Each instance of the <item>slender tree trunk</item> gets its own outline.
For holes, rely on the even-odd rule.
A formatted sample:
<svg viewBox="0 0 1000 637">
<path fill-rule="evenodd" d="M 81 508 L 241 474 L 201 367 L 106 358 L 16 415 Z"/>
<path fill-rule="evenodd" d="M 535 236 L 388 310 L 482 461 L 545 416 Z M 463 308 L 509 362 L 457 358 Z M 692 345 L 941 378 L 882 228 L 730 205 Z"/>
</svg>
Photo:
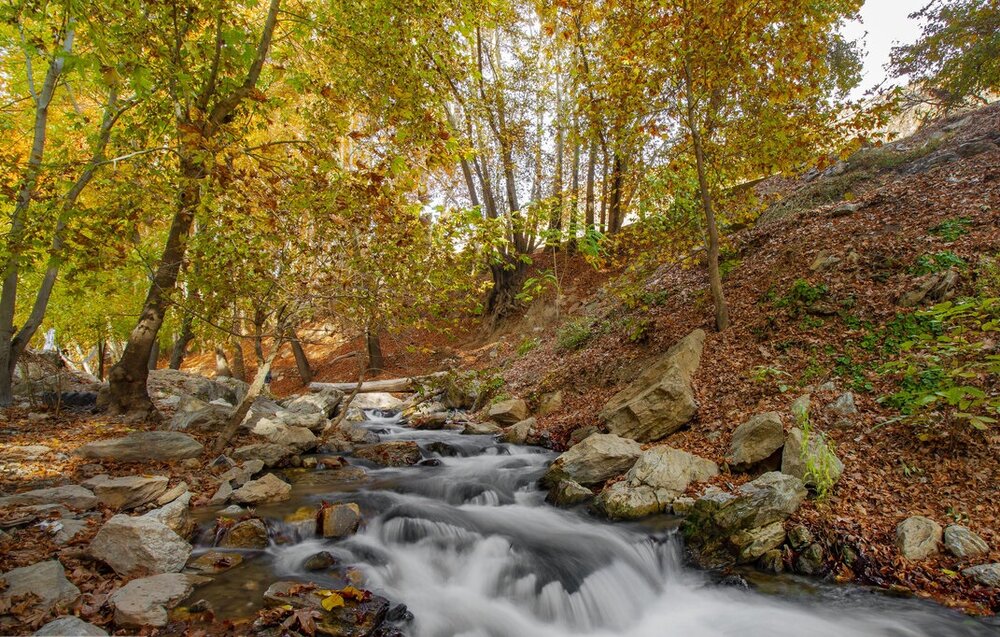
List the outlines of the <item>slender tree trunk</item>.
<svg viewBox="0 0 1000 637">
<path fill-rule="evenodd" d="M 67 58 L 72 52 L 75 22 L 71 17 L 64 37 L 61 51 L 56 52 L 46 74 L 41 91 L 36 98 L 32 143 L 24 173 L 19 186 L 16 202 L 10 218 L 7 240 L 7 257 L 3 267 L 3 281 L 0 293 L 0 408 L 12 404 L 12 382 L 18 356 L 11 350 L 15 336 L 14 321 L 20 272 L 20 254 L 25 231 L 25 218 L 35 193 L 35 189 L 42 164 L 47 137 L 49 109 Z M 23 352 L 27 342 L 20 344 Z"/>
<path fill-rule="evenodd" d="M 588 233 L 593 230 L 595 223 L 595 206 L 594 195 L 595 167 L 596 141 L 592 139 L 589 145 L 586 184 L 585 226 Z"/>
<path fill-rule="evenodd" d="M 569 215 L 569 246 L 571 251 L 575 250 L 579 225 L 579 207 L 580 181 L 579 177 L 580 155 L 579 128 L 577 115 L 574 112 L 572 133 L 573 145 L 571 167 L 571 195 Z"/>
<path fill-rule="evenodd" d="M 601 195 L 600 224 L 600 230 L 602 234 L 607 233 L 607 214 L 608 192 L 607 184 L 608 170 L 608 155 L 606 149 L 603 149 L 602 166 Z"/>
<path fill-rule="evenodd" d="M 106 352 L 106 343 L 104 337 L 99 335 L 97 343 L 98 367 L 98 372 L 97 376 L 100 381 L 103 381 L 105 376 Z"/>
<path fill-rule="evenodd" d="M 173 345 L 169 364 L 169 368 L 175 370 L 179 370 L 187 353 L 187 348 L 193 337 L 193 320 L 190 313 L 185 312 L 182 319 L 181 329 L 179 334 Z"/>
<path fill-rule="evenodd" d="M 157 369 L 160 349 L 159 340 L 155 339 L 153 342 L 150 353 L 149 358 L 147 362 L 147 371 L 151 371 Z"/>
<path fill-rule="evenodd" d="M 608 233 L 616 233 L 621 229 L 623 222 L 622 199 L 622 193 L 624 173 L 624 161 L 617 150 L 613 152 L 611 181 L 610 186 L 610 199 L 608 207 Z"/>
<path fill-rule="evenodd" d="M 246 371 L 245 360 L 243 352 L 241 340 L 237 337 L 233 339 L 232 352 L 232 378 L 246 382 Z"/>
<path fill-rule="evenodd" d="M 303 384 L 307 385 L 312 381 L 313 375 L 309 362 L 303 347 L 299 338 L 294 330 L 290 330 L 288 336 L 295 360 L 297 369 Z"/>
<path fill-rule="evenodd" d="M 213 454 L 221 454 L 240 426 L 256 399 L 261 393 L 265 384 L 265 380 L 271 369 L 272 364 L 283 344 L 282 340 L 278 339 L 272 351 L 258 368 L 254 378 L 245 396 L 233 413 L 226 425 L 220 433 L 213 447 Z"/>
<path fill-rule="evenodd" d="M 555 132 L 555 158 L 553 192 L 553 206 L 550 217 L 549 230 L 554 233 L 562 229 L 564 182 L 564 138 L 562 116 L 561 70 L 557 66 L 555 87 L 556 93 Z M 561 242 L 557 239 L 553 238 L 556 247 Z"/>
<path fill-rule="evenodd" d="M 704 150 L 699 123 L 696 116 L 689 65 L 685 60 L 685 80 L 688 127 L 690 131 L 695 154 L 700 193 L 707 226 L 708 270 L 710 287 L 715 305 L 716 329 L 721 332 L 727 329 L 730 323 L 728 306 L 724 293 L 719 265 L 719 235 L 714 210 L 711 192 L 706 173 Z"/>
<path fill-rule="evenodd" d="M 377 329 L 369 328 L 365 334 L 368 363 L 368 371 L 377 374 L 384 370 L 385 364 Z"/>
<path fill-rule="evenodd" d="M 222 346 L 217 344 L 214 348 L 216 367 L 215 373 L 216 377 L 232 377 L 232 371 L 229 364 L 228 358 Z"/>
</svg>

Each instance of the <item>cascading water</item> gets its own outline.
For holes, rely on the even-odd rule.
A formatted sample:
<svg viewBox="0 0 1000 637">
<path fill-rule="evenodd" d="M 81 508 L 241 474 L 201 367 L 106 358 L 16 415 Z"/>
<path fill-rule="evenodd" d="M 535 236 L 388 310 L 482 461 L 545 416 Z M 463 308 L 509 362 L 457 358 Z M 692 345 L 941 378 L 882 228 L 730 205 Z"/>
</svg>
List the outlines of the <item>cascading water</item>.
<svg viewBox="0 0 1000 637">
<path fill-rule="evenodd" d="M 418 441 L 426 457 L 438 460 L 431 466 L 368 469 L 369 480 L 328 491 L 315 487 L 293 490 L 293 505 L 341 500 L 359 503 L 367 524 L 356 536 L 335 543 L 314 539 L 276 546 L 241 567 L 243 576 L 272 580 L 295 578 L 327 585 L 325 577 L 302 570 L 307 557 L 325 549 L 364 573 L 364 586 L 408 607 L 415 617 L 405 631 L 419 637 L 555 637 L 583 635 L 653 637 L 800 637 L 882 636 L 887 637 L 952 637 L 1000 634 L 1000 629 L 930 604 L 886 597 L 857 587 L 843 587 L 785 578 L 783 594 L 767 594 L 719 584 L 711 576 L 682 566 L 679 538 L 667 519 L 643 524 L 610 524 L 594 518 L 582 510 L 563 510 L 546 505 L 536 482 L 555 455 L 536 448 L 501 444 L 486 436 L 465 436 L 453 431 L 417 431 L 400 426 L 398 419 L 374 416 L 364 425 L 385 440 Z M 237 568 L 220 578 L 236 577 Z"/>
</svg>

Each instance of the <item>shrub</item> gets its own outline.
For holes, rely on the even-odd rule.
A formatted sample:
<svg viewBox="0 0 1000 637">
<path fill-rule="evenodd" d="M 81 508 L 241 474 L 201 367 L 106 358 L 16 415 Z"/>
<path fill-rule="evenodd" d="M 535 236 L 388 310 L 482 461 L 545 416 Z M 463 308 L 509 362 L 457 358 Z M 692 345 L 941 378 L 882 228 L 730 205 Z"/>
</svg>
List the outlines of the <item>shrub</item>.
<svg viewBox="0 0 1000 637">
<path fill-rule="evenodd" d="M 593 333 L 592 328 L 592 320 L 588 318 L 579 318 L 566 323 L 557 331 L 557 345 L 560 349 L 567 350 L 575 350 L 581 348 L 591 337 Z"/>
<path fill-rule="evenodd" d="M 516 352 L 518 356 L 523 356 L 535 349 L 540 343 L 540 339 L 533 337 L 525 337 L 518 345 L 516 348 Z"/>
<path fill-rule="evenodd" d="M 966 261 L 951 251 L 936 252 L 938 253 L 920 255 L 910 269 L 910 272 L 915 275 L 923 275 L 942 271 L 953 267 L 959 269 L 964 269 L 967 265 Z"/>
</svg>

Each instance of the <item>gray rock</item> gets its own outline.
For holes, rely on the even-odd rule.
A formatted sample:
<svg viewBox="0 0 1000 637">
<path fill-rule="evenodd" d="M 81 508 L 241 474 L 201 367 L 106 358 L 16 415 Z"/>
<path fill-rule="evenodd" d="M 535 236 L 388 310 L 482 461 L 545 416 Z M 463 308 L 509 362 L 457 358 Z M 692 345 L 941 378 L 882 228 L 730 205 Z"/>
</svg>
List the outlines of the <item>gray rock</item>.
<svg viewBox="0 0 1000 637">
<path fill-rule="evenodd" d="M 801 422 L 808 417 L 811 405 L 811 395 L 807 393 L 798 397 L 790 406 L 790 411 L 796 423 Z"/>
<path fill-rule="evenodd" d="M 59 545 L 64 545 L 74 540 L 79 534 L 88 529 L 89 526 L 86 520 L 70 518 L 64 518 L 56 522 L 52 528 L 53 534 L 53 541 Z"/>
<path fill-rule="evenodd" d="M 356 533 L 361 523 L 361 515 L 359 506 L 354 503 L 339 503 L 322 509 L 321 516 L 321 535 L 326 538 L 340 538 L 347 537 Z"/>
<path fill-rule="evenodd" d="M 222 548 L 249 549 L 265 549 L 269 543 L 269 535 L 267 527 L 261 519 L 249 519 L 237 523 L 227 530 L 217 545 Z"/>
<path fill-rule="evenodd" d="M 259 479 L 248 482 L 233 492 L 232 498 L 235 502 L 243 504 L 256 504 L 286 500 L 290 497 L 291 486 L 273 474 L 269 473 Z"/>
<path fill-rule="evenodd" d="M 760 527 L 739 531 L 729 538 L 734 547 L 738 563 L 748 563 L 756 560 L 768 552 L 781 546 L 785 539 L 785 533 L 783 522 L 777 521 Z"/>
<path fill-rule="evenodd" d="M 169 480 L 166 476 L 128 476 L 112 478 L 106 475 L 101 475 L 90 479 L 84 484 L 93 489 L 94 493 L 102 503 L 113 509 L 123 511 L 138 507 L 155 500 L 166 491 Z"/>
<path fill-rule="evenodd" d="M 788 532 L 788 544 L 794 549 L 801 550 L 813 542 L 813 535 L 809 529 L 802 525 L 796 525 Z"/>
<path fill-rule="evenodd" d="M 612 434 L 594 434 L 562 454 L 554 461 L 542 479 L 544 485 L 553 486 L 562 480 L 571 480 L 583 485 L 599 483 L 630 469 L 642 453 L 640 443 Z"/>
<path fill-rule="evenodd" d="M 547 497 L 548 501 L 557 506 L 572 506 L 586 501 L 594 497 L 593 491 L 571 480 L 562 480 L 551 489 Z"/>
<path fill-rule="evenodd" d="M 532 431 L 536 424 L 536 419 L 532 417 L 521 421 L 511 426 L 504 429 L 502 437 L 505 442 L 522 445 L 527 444 Z"/>
<path fill-rule="evenodd" d="M 852 416 L 858 413 L 855 403 L 853 392 L 845 392 L 834 401 L 828 404 L 826 408 L 829 411 L 840 416 Z"/>
<path fill-rule="evenodd" d="M 15 597 L 34 593 L 38 598 L 38 607 L 48 610 L 58 606 L 69 606 L 80 596 L 80 590 L 66 578 L 64 568 L 58 560 L 49 560 L 14 569 L 0 575 L 0 579 L 6 586 L 0 588 L 0 601 L 8 601 Z"/>
<path fill-rule="evenodd" d="M 669 508 L 672 503 L 674 494 L 666 490 L 657 490 L 647 485 L 629 486 L 625 481 L 613 483 L 596 496 L 594 508 L 610 519 L 615 520 L 632 520 L 663 512 Z"/>
<path fill-rule="evenodd" d="M 921 516 L 913 516 L 898 524 L 896 530 L 896 545 L 901 554 L 908 559 L 915 560 L 925 559 L 937 553 L 942 539 L 942 527 L 931 519 Z"/>
<path fill-rule="evenodd" d="M 193 532 L 195 524 L 190 515 L 189 507 L 192 496 L 188 491 L 184 494 L 163 506 L 148 512 L 141 517 L 156 521 L 168 527 L 181 537 L 186 538 Z"/>
<path fill-rule="evenodd" d="M 170 488 L 158 497 L 155 502 L 157 506 L 163 506 L 175 500 L 188 492 L 188 486 L 186 482 L 182 481 Z"/>
<path fill-rule="evenodd" d="M 489 408 L 488 415 L 489 419 L 502 426 L 512 425 L 525 420 L 529 417 L 529 412 L 526 403 L 521 399 L 515 398 L 496 403 Z"/>
<path fill-rule="evenodd" d="M 658 490 L 664 490 L 673 494 L 671 499 L 683 493 L 691 483 L 706 480 L 718 474 L 718 467 L 715 463 L 686 452 L 666 446 L 659 446 L 644 451 L 625 476 L 625 482 L 631 486 L 646 485 Z"/>
<path fill-rule="evenodd" d="M 216 491 L 210 499 L 208 504 L 211 506 L 218 506 L 227 503 L 232 496 L 234 489 L 229 481 L 222 481 Z"/>
<path fill-rule="evenodd" d="M 956 293 L 960 277 L 958 272 L 952 268 L 946 271 L 931 274 L 919 280 L 914 288 L 902 294 L 897 302 L 901 307 L 914 307 L 925 302 L 940 302 L 952 298 Z"/>
<path fill-rule="evenodd" d="M 563 395 L 562 391 L 547 392 L 538 398 L 537 416 L 545 416 L 557 411 L 562 407 Z"/>
<path fill-rule="evenodd" d="M 106 522 L 91 542 L 89 551 L 92 556 L 105 562 L 121 575 L 132 575 L 138 573 L 164 573 L 181 571 L 193 548 L 170 528 L 158 520 L 145 517 L 131 517 L 119 513 Z"/>
<path fill-rule="evenodd" d="M 836 483 L 843 474 L 844 466 L 842 462 L 831 449 L 824 437 L 814 432 L 810 436 L 807 443 L 803 430 L 796 427 L 791 429 L 786 436 L 782 455 L 781 472 L 798 478 L 811 488 L 823 482 L 827 482 L 831 485 Z"/>
<path fill-rule="evenodd" d="M 233 405 L 238 404 L 245 395 L 248 388 L 247 383 L 230 378 L 222 377 L 212 379 L 196 374 L 184 371 L 168 369 L 150 370 L 147 386 L 151 396 L 155 397 L 178 396 L 182 398 L 186 396 L 191 396 L 209 404 L 214 400 L 221 399 Z"/>
<path fill-rule="evenodd" d="M 987 139 L 978 139 L 959 145 L 956 149 L 956 153 L 959 157 L 966 158 L 972 157 L 981 154 L 994 151 L 1000 149 L 997 144 Z"/>
<path fill-rule="evenodd" d="M 36 505 L 59 504 L 78 510 L 89 510 L 98 504 L 98 500 L 92 491 L 77 485 L 68 485 L 66 486 L 39 489 L 0 498 L 0 507 L 5 507 L 19 505 Z"/>
<path fill-rule="evenodd" d="M 56 619 L 46 624 L 32 635 L 39 637 L 105 637 L 109 634 L 102 629 L 92 624 L 86 622 L 75 616 L 67 615 Z"/>
<path fill-rule="evenodd" d="M 568 448 L 571 448 L 588 437 L 596 433 L 601 433 L 600 428 L 595 425 L 590 425 L 574 430 L 570 435 L 568 443 Z"/>
<path fill-rule="evenodd" d="M 115 624 L 123 626 L 151 626 L 158 627 L 166 625 L 168 620 L 168 610 L 190 595 L 196 585 L 210 580 L 197 575 L 178 573 L 164 573 L 149 577 L 133 580 L 113 593 L 108 600 L 115 610 Z"/>
<path fill-rule="evenodd" d="M 944 544 L 947 550 L 955 556 L 959 558 L 967 558 L 979 556 L 989 553 L 989 545 L 979 536 L 966 527 L 952 524 L 946 527 L 943 532 Z"/>
<path fill-rule="evenodd" d="M 843 217 L 852 215 L 861 209 L 861 204 L 857 203 L 843 203 L 836 206 L 827 212 L 827 216 L 833 218 Z"/>
<path fill-rule="evenodd" d="M 731 464 L 737 467 L 749 467 L 770 457 L 784 445 L 784 435 L 781 417 L 777 412 L 766 412 L 752 417 L 736 429 L 733 434 L 730 448 Z"/>
<path fill-rule="evenodd" d="M 975 580 L 982 585 L 990 587 L 1000 588 L 1000 563 L 994 563 L 990 564 L 985 564 L 972 567 L 963 570 L 962 574 Z"/>
<path fill-rule="evenodd" d="M 321 551 L 310 556 L 303 564 L 303 570 L 310 571 L 320 571 L 325 570 L 333 566 L 337 563 L 336 557 L 328 551 Z"/>
<path fill-rule="evenodd" d="M 171 461 L 181 460 L 200 456 L 204 447 L 191 436 L 181 432 L 165 431 L 144 431 L 131 433 L 121 438 L 109 439 L 86 444 L 76 450 L 76 454 L 84 458 L 116 460 L 120 462 Z"/>
<path fill-rule="evenodd" d="M 219 431 L 225 426 L 234 411 L 231 405 L 225 406 L 218 404 L 205 402 L 190 396 L 182 396 L 179 402 L 175 413 L 168 424 L 168 429 L 174 431 L 193 431 L 206 433 Z"/>
<path fill-rule="evenodd" d="M 344 396 L 344 392 L 331 388 L 324 389 L 297 397 L 285 404 L 284 409 L 289 412 L 300 414 L 320 414 L 326 419 L 333 418 Z"/>
<path fill-rule="evenodd" d="M 693 497 L 682 496 L 681 497 L 675 498 L 672 504 L 672 511 L 674 515 L 681 516 L 685 516 L 689 514 L 693 508 L 696 501 Z"/>
<path fill-rule="evenodd" d="M 312 450 L 319 444 L 319 440 L 311 430 L 305 427 L 291 427 L 283 426 L 283 428 L 277 430 L 270 434 L 265 436 L 271 443 L 290 448 L 300 453 Z"/>
<path fill-rule="evenodd" d="M 270 468 L 275 466 L 291 456 L 295 455 L 295 450 L 285 446 L 271 443 L 263 443 L 261 444 L 253 444 L 240 447 L 235 450 L 232 455 L 235 460 L 242 461 L 258 460 L 264 463 L 265 467 Z"/>
<path fill-rule="evenodd" d="M 816 543 L 812 543 L 805 548 L 796 559 L 795 568 L 798 573 L 805 575 L 814 575 L 821 572 L 824 568 L 825 556 L 822 546 Z"/>
<path fill-rule="evenodd" d="M 462 433 L 468 435 L 494 435 L 501 432 L 502 430 L 499 426 L 491 422 L 467 422 Z"/>
<path fill-rule="evenodd" d="M 47 454 L 52 451 L 51 447 L 44 445 L 5 445 L 4 449 L 0 450 L 0 458 L 25 461 L 34 461 Z"/>
<path fill-rule="evenodd" d="M 606 421 L 610 432 L 626 438 L 646 442 L 658 440 L 676 431 L 688 423 L 698 411 L 691 383 L 700 361 L 705 335 L 703 330 L 696 330 L 676 344 L 662 356 L 637 379 L 611 399 L 600 413 L 600 417 Z"/>
<path fill-rule="evenodd" d="M 398 412 L 403 408 L 404 402 L 388 393 L 380 392 L 367 392 L 357 394 L 351 402 L 346 418 L 347 420 L 356 421 L 362 421 L 366 419 L 364 412 L 368 410 L 377 410 L 385 412 Z"/>
</svg>

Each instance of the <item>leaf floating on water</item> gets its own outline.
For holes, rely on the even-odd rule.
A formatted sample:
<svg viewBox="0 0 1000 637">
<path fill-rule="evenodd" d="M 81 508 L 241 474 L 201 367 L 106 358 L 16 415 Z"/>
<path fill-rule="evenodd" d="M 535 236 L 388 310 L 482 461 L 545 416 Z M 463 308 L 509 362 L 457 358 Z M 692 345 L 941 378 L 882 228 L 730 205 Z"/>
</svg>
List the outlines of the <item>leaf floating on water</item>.
<svg viewBox="0 0 1000 637">
<path fill-rule="evenodd" d="M 323 610 L 331 611 L 335 608 L 345 606 L 345 600 L 340 594 L 330 591 L 323 591 L 331 593 L 325 596 L 321 602 L 321 606 L 325 609 Z"/>
</svg>

